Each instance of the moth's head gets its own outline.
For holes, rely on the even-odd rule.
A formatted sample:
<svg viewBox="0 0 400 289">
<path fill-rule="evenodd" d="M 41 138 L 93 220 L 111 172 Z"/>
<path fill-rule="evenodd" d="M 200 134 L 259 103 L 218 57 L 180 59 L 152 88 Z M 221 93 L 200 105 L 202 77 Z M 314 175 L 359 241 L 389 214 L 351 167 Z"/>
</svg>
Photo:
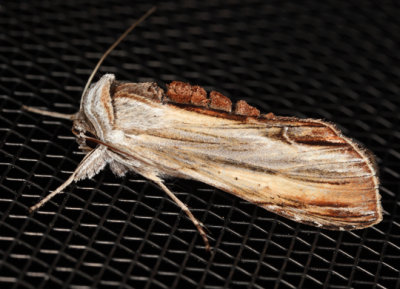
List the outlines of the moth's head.
<svg viewBox="0 0 400 289">
<path fill-rule="evenodd" d="M 90 123 L 84 116 L 84 114 L 78 113 L 76 117 L 73 122 L 72 132 L 76 137 L 77 143 L 79 144 L 79 148 L 85 151 L 90 151 L 98 145 L 92 141 L 88 140 L 88 137 L 97 139 L 97 137 L 94 129 Z"/>
</svg>

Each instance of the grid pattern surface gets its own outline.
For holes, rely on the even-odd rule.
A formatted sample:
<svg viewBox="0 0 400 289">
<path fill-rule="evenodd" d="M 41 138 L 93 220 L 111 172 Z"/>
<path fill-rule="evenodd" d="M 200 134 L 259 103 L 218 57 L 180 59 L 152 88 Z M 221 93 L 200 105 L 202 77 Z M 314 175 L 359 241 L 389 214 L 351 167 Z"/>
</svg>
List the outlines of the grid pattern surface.
<svg viewBox="0 0 400 289">
<path fill-rule="evenodd" d="M 91 71 L 101 55 L 126 27 L 150 7 L 150 2 L 74 0 L 70 1 L 2 1 L 0 5 L 0 288 L 400 288 L 400 133 L 397 129 L 400 125 L 400 6 L 393 1 L 276 1 L 249 0 L 209 1 L 161 1 L 155 14 L 132 33 L 107 59 L 98 76 L 107 72 L 115 73 L 117 78 L 134 82 L 155 81 L 161 84 L 178 79 L 220 91 L 234 100 L 244 99 L 264 112 L 273 112 L 277 115 L 322 118 L 336 123 L 345 134 L 359 140 L 376 154 L 380 172 L 384 220 L 375 227 L 351 232 L 333 232 L 295 223 L 199 182 L 175 179 L 168 180 L 167 184 L 208 228 L 213 252 L 207 254 L 197 231 L 185 215 L 160 189 L 134 173 L 122 179 L 115 177 L 108 168 L 92 179 L 73 184 L 33 215 L 26 209 L 66 180 L 83 156 L 78 149 L 68 121 L 52 119 L 21 111 L 22 104 L 68 113 L 74 113 L 79 107 L 80 94 Z"/>
</svg>

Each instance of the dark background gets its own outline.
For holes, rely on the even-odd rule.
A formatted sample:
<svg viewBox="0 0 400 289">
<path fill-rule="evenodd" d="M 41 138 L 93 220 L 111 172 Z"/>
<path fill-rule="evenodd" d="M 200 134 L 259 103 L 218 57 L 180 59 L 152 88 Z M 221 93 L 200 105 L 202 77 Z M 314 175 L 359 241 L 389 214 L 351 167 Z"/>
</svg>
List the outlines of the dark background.
<svg viewBox="0 0 400 289">
<path fill-rule="evenodd" d="M 399 197 L 400 113 L 400 8 L 395 1 L 165 1 L 159 3 L 157 12 L 131 34 L 110 56 L 96 77 L 107 72 L 116 73 L 117 79 L 135 82 L 152 81 L 164 84 L 174 80 L 182 80 L 220 91 L 235 100 L 244 99 L 266 113 L 273 112 L 277 115 L 320 118 L 334 122 L 349 136 L 358 140 L 376 154 L 381 176 L 381 190 L 384 220 L 373 228 L 349 232 L 333 232 L 295 223 L 199 182 L 171 179 L 166 183 L 208 228 L 213 253 L 206 252 L 199 234 L 186 216 L 159 188 L 133 173 L 122 179 L 117 178 L 107 169 L 94 178 L 71 185 L 64 194 L 56 197 L 34 214 L 28 214 L 27 208 L 65 181 L 82 158 L 70 129 L 69 121 L 48 118 L 23 111 L 19 108 L 25 104 L 67 113 L 77 112 L 82 88 L 100 56 L 128 26 L 152 6 L 151 2 L 75 0 L 71 1 L 6 1 L 0 5 L 0 288 L 323 288 L 400 288 L 400 201 Z"/>
</svg>

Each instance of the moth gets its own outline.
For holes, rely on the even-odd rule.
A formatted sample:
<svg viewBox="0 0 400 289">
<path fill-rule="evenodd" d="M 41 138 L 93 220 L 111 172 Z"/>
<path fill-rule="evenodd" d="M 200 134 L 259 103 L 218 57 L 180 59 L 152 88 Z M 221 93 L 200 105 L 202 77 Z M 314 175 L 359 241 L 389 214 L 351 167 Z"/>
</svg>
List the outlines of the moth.
<svg viewBox="0 0 400 289">
<path fill-rule="evenodd" d="M 202 225 L 184 204 L 165 186 L 163 179 L 173 177 L 200 181 L 232 194 L 277 214 L 298 222 L 331 230 L 349 230 L 366 228 L 380 222 L 382 218 L 377 170 L 372 153 L 341 133 L 335 125 L 318 119 L 304 119 L 276 116 L 272 113 L 264 114 L 244 101 L 239 101 L 233 105 L 230 99 L 214 90 L 208 94 L 202 87 L 177 81 L 170 83 L 166 92 L 154 82 L 136 83 L 118 81 L 113 74 L 106 74 L 90 86 L 93 76 L 109 52 L 138 24 L 153 12 L 154 7 L 129 28 L 102 57 L 93 72 L 83 92 L 79 111 L 72 115 L 46 111 L 30 107 L 23 107 L 35 113 L 72 120 L 74 133 L 80 148 L 86 155 L 71 176 L 59 187 L 29 209 L 35 211 L 74 181 L 91 178 L 108 165 L 114 175 L 123 176 L 129 171 L 133 171 L 156 184 L 181 207 L 197 228 L 204 241 L 206 249 L 210 248 L 209 241 Z"/>
</svg>

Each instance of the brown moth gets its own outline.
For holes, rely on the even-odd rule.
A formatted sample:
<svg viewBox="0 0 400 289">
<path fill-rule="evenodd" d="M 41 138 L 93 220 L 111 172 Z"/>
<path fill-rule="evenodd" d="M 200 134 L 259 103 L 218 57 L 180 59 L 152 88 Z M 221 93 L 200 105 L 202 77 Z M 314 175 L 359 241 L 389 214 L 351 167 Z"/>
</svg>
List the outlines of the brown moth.
<svg viewBox="0 0 400 289">
<path fill-rule="evenodd" d="M 275 116 L 271 113 L 264 115 L 244 101 L 239 101 L 233 106 L 230 99 L 220 93 L 213 91 L 208 94 L 203 88 L 176 81 L 170 84 L 166 93 L 155 83 L 133 83 L 117 81 L 113 74 L 105 74 L 99 81 L 88 88 L 94 74 L 106 56 L 123 38 L 126 34 L 151 13 L 152 9 L 127 30 L 103 56 L 90 77 L 82 96 L 80 108 L 77 113 L 70 115 L 44 111 L 28 107 L 23 108 L 36 113 L 73 120 L 72 131 L 76 136 L 79 147 L 87 154 L 66 182 L 30 209 L 34 211 L 63 190 L 72 182 L 93 177 L 108 164 L 114 175 L 123 176 L 129 171 L 133 171 L 154 182 L 168 194 L 186 213 L 198 229 L 208 250 L 209 243 L 202 225 L 184 204 L 162 183 L 165 177 L 174 177 L 198 180 L 230 193 L 275 213 L 301 223 L 333 230 L 346 230 L 361 229 L 379 223 L 382 218 L 377 172 L 373 154 L 342 134 L 334 125 L 322 120 Z M 95 147 L 88 146 L 87 142 L 96 143 Z"/>
</svg>

